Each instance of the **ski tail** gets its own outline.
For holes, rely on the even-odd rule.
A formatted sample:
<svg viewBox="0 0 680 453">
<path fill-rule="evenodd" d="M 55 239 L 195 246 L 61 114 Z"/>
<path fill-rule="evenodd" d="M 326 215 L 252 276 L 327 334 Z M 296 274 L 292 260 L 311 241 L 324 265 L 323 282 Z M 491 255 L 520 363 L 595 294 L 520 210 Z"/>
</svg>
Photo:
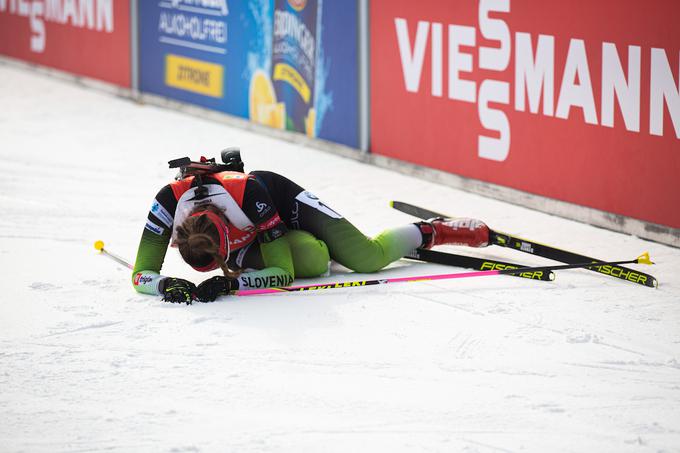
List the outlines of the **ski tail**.
<svg viewBox="0 0 680 453">
<path fill-rule="evenodd" d="M 414 250 L 404 257 L 406 258 L 431 263 L 477 270 L 498 270 L 522 268 L 528 266 L 521 264 L 517 264 L 496 260 L 473 257 L 434 250 L 422 249 L 419 248 Z M 509 274 L 516 277 L 544 281 L 551 281 L 555 279 L 555 275 L 551 270 L 544 271 L 528 272 L 520 274 Z"/>
<path fill-rule="evenodd" d="M 603 261 L 588 256 L 565 250 L 490 229 L 490 244 L 509 248 L 534 255 L 570 264 L 574 264 L 589 261 L 596 263 Z M 651 275 L 618 265 L 596 265 L 586 269 L 599 273 L 652 288 L 658 287 L 658 280 Z M 405 213 L 425 220 L 438 217 L 451 217 L 444 214 L 400 201 L 390 201 L 391 207 Z"/>
<path fill-rule="evenodd" d="M 407 203 L 399 201 L 390 201 L 390 206 L 397 210 L 421 219 L 425 220 L 438 217 L 442 217 L 446 218 L 447 216 L 444 214 L 414 205 Z"/>
</svg>

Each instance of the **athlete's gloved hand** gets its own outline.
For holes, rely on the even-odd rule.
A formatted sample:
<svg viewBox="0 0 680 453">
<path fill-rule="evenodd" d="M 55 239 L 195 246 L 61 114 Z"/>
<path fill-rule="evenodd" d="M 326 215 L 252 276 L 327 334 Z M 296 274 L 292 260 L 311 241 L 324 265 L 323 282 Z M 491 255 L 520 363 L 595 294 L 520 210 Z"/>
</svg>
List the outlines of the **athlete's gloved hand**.
<svg viewBox="0 0 680 453">
<path fill-rule="evenodd" d="M 195 283 L 179 278 L 165 277 L 159 284 L 159 289 L 163 295 L 163 301 L 174 303 L 185 303 L 188 305 L 192 303 L 196 289 Z"/>
<path fill-rule="evenodd" d="M 215 301 L 218 296 L 230 294 L 229 293 L 231 289 L 236 289 L 237 287 L 235 280 L 224 276 L 215 276 L 210 278 L 199 284 L 195 292 L 197 300 L 201 302 L 210 302 Z"/>
</svg>

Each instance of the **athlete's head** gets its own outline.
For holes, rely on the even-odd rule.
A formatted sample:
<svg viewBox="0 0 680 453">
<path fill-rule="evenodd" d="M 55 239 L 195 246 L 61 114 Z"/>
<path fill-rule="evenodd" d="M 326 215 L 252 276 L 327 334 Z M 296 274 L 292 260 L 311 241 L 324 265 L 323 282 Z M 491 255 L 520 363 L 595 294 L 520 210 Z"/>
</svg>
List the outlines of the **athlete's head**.
<svg viewBox="0 0 680 453">
<path fill-rule="evenodd" d="M 226 276 L 232 276 L 233 272 L 228 269 L 226 262 L 229 256 L 229 232 L 226 220 L 220 210 L 210 204 L 195 209 L 177 229 L 176 243 L 183 259 L 196 270 L 206 272 L 221 268 Z"/>
</svg>

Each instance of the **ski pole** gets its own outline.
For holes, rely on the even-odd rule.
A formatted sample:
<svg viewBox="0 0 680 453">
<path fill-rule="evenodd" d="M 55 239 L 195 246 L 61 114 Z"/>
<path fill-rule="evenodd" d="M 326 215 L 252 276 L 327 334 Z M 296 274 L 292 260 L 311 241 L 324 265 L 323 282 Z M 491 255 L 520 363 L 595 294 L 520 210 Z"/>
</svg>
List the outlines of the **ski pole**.
<svg viewBox="0 0 680 453">
<path fill-rule="evenodd" d="M 608 266 L 633 263 L 650 265 L 654 264 L 650 259 L 649 254 L 646 252 L 635 259 L 629 260 L 606 262 L 599 261 L 573 264 L 540 266 L 534 267 L 523 267 L 512 269 L 493 270 L 434 275 L 417 276 L 341 282 L 325 284 L 269 288 L 237 291 L 235 295 L 242 296 L 273 294 L 279 294 L 285 292 L 312 291 L 365 286 L 393 283 L 442 280 L 489 276 L 498 275 L 510 275 L 522 273 L 584 268 L 596 266 Z"/>
<path fill-rule="evenodd" d="M 239 290 L 235 294 L 239 296 L 245 296 L 271 294 L 279 294 L 287 292 L 293 292 L 334 289 L 342 288 L 368 286 L 383 284 L 422 281 L 429 281 L 478 277 L 500 275 L 509 275 L 560 270 L 606 266 L 614 266 L 622 264 L 643 264 L 650 265 L 655 264 L 650 260 L 649 253 L 647 251 L 633 260 L 613 261 L 608 262 L 600 261 L 592 261 L 583 263 L 526 267 L 520 267 L 512 269 L 500 269 L 459 273 L 391 278 L 329 283 L 329 284 L 277 287 L 248 290 Z M 134 267 L 123 259 L 105 250 L 103 241 L 95 241 L 94 248 L 115 261 L 131 269 Z"/>
<path fill-rule="evenodd" d="M 99 240 L 94 243 L 94 247 L 104 255 L 108 257 L 122 265 L 126 266 L 130 269 L 134 269 L 132 265 L 123 259 L 116 255 L 108 251 L 104 247 L 104 241 Z"/>
</svg>

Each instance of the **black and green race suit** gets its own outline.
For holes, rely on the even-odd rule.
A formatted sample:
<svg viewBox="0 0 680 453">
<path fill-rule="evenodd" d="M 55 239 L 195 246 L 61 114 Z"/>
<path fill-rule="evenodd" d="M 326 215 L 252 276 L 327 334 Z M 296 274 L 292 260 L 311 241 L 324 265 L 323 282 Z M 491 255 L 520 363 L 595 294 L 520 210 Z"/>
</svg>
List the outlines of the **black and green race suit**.
<svg viewBox="0 0 680 453">
<path fill-rule="evenodd" d="M 402 257 L 422 243 L 422 236 L 418 227 L 413 224 L 386 230 L 374 238 L 367 237 L 341 215 L 322 202 L 315 196 L 287 178 L 269 171 L 252 171 L 246 183 L 240 208 L 257 230 L 257 235 L 248 243 L 229 254 L 228 264 L 231 269 L 245 270 L 237 279 L 239 289 L 250 289 L 289 285 L 295 277 L 315 277 L 328 272 L 331 259 L 353 271 L 364 273 L 373 272 Z M 167 249 L 170 244 L 178 203 L 170 184 L 159 191 L 150 211 L 140 242 L 133 272 L 133 285 L 138 292 L 159 295 L 158 284 L 163 277 L 160 273 Z M 205 175 L 201 182 L 203 186 L 220 183 Z M 230 219 L 230 212 L 225 212 L 226 217 Z"/>
</svg>

